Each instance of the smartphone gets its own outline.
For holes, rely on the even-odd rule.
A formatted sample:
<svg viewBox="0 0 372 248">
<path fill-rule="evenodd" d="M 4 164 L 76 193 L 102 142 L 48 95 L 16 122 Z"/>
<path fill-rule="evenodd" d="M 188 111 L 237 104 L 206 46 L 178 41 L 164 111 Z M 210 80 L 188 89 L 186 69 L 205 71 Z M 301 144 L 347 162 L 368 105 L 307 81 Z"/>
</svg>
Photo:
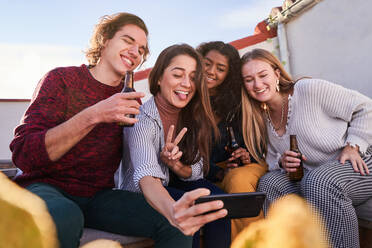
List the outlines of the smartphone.
<svg viewBox="0 0 372 248">
<path fill-rule="evenodd" d="M 265 200 L 266 194 L 262 192 L 250 192 L 248 193 L 236 193 L 226 194 L 210 195 L 201 197 L 195 200 L 195 204 L 198 204 L 216 200 L 222 200 L 224 204 L 224 208 L 229 212 L 225 218 L 229 218 L 231 219 L 236 218 L 240 218 L 253 217 L 258 216 L 262 208 L 264 200 Z"/>
</svg>

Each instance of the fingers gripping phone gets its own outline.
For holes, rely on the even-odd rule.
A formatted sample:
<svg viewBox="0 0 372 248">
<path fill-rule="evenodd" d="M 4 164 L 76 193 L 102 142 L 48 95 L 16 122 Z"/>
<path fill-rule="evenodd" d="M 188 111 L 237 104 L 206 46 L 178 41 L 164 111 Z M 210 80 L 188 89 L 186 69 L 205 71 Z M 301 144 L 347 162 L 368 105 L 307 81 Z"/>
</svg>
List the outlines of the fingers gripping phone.
<svg viewBox="0 0 372 248">
<path fill-rule="evenodd" d="M 262 192 L 250 192 L 248 193 L 238 193 L 226 194 L 210 195 L 201 197 L 196 200 L 195 203 L 196 204 L 217 200 L 222 200 L 224 204 L 224 209 L 227 209 L 228 213 L 226 217 L 231 219 L 236 218 L 240 218 L 253 217 L 258 216 L 262 208 L 264 200 L 265 200 L 266 194 Z"/>
</svg>

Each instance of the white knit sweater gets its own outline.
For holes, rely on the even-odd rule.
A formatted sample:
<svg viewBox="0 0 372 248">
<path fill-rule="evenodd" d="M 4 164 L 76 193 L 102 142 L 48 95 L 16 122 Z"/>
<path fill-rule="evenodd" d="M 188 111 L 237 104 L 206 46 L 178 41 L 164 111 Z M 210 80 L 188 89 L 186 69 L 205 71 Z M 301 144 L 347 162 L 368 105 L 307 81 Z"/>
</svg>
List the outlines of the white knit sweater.
<svg viewBox="0 0 372 248">
<path fill-rule="evenodd" d="M 295 84 L 293 96 L 289 96 L 289 101 L 288 120 L 285 134 L 279 137 L 268 120 L 266 122 L 269 140 L 268 149 L 266 160 L 269 166 L 269 170 L 279 169 L 278 161 L 281 155 L 287 150 L 289 150 L 289 135 L 296 134 L 300 151 L 307 157 L 307 162 L 304 161 L 304 167 L 310 170 L 325 163 L 336 160 L 342 149 L 347 144 L 354 145 L 358 145 L 361 153 L 364 153 L 372 143 L 372 99 L 369 98 L 355 91 L 347 89 L 339 85 L 318 79 L 302 79 Z"/>
</svg>

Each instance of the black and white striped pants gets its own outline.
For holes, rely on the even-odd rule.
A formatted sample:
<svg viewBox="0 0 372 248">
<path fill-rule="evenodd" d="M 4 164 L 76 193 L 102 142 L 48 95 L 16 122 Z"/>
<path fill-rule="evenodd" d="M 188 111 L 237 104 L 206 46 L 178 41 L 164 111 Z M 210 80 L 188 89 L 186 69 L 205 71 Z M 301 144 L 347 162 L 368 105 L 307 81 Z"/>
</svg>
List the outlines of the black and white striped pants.
<svg viewBox="0 0 372 248">
<path fill-rule="evenodd" d="M 329 234 L 329 242 L 336 248 L 359 248 L 358 221 L 354 207 L 362 203 L 372 197 L 372 147 L 370 147 L 363 158 L 370 171 L 370 174 L 363 176 L 353 170 L 350 162 L 348 161 L 343 165 L 337 161 L 319 167 L 311 171 L 307 172 L 301 182 L 294 183 L 289 180 L 285 173 L 278 170 L 269 172 L 260 179 L 257 191 L 266 192 L 267 196 L 264 206 L 264 212 L 266 216 L 269 205 L 278 198 L 287 194 L 294 193 L 301 195 L 317 209 L 325 222 L 327 230 Z"/>
</svg>

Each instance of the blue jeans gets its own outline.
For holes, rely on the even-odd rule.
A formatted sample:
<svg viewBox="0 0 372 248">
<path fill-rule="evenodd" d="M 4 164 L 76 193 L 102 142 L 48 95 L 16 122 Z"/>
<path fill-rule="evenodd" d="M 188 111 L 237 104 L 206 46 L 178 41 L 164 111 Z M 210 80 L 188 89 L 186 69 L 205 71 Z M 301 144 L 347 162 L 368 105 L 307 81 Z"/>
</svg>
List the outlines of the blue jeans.
<svg viewBox="0 0 372 248">
<path fill-rule="evenodd" d="M 70 195 L 58 188 L 48 184 L 42 183 L 35 183 L 28 186 L 27 189 L 42 198 L 45 202 L 56 226 L 61 248 L 74 248 L 79 246 L 79 241 L 83 231 L 83 227 L 87 227 L 123 235 L 147 237 L 152 238 L 155 242 L 155 247 L 191 247 L 192 242 L 192 238 L 184 235 L 180 231 L 169 224 L 168 220 L 152 208 L 145 200 L 142 194 L 135 193 L 121 190 L 105 190 L 98 193 L 92 197 L 79 197 Z"/>
<path fill-rule="evenodd" d="M 229 219 L 223 218 L 212 222 L 207 224 L 203 228 L 203 248 L 226 248 L 230 247 L 231 239 L 231 223 Z M 166 188 L 171 196 L 176 200 L 180 199 L 185 192 L 194 190 L 200 188 L 207 188 L 211 191 L 211 195 L 216 194 L 221 194 L 226 193 L 213 184 L 204 179 L 200 179 L 195 181 L 183 181 L 176 179 L 171 181 L 170 185 Z M 200 245 L 200 231 L 194 234 L 193 243 L 193 248 L 198 248 Z"/>
</svg>

